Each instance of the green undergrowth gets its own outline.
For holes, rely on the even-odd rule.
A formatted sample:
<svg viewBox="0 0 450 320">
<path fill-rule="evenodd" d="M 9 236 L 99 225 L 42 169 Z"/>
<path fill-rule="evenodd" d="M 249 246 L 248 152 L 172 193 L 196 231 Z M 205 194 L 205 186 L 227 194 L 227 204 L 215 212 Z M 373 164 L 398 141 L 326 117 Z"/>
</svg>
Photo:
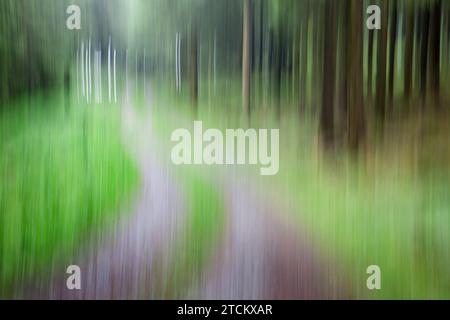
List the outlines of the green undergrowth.
<svg viewBox="0 0 450 320">
<path fill-rule="evenodd" d="M 75 99 L 66 105 L 61 91 L 48 94 L 37 94 L 19 99 L 4 107 L 1 112 L 0 123 L 1 144 L 0 171 L 1 178 L 0 191 L 0 296 L 10 294 L 15 282 L 24 281 L 35 272 L 46 272 L 57 258 L 70 256 L 88 233 L 109 222 L 113 222 L 122 206 L 137 184 L 138 178 L 137 170 L 121 144 L 119 110 L 117 105 L 101 104 L 101 105 L 77 103 Z"/>
</svg>

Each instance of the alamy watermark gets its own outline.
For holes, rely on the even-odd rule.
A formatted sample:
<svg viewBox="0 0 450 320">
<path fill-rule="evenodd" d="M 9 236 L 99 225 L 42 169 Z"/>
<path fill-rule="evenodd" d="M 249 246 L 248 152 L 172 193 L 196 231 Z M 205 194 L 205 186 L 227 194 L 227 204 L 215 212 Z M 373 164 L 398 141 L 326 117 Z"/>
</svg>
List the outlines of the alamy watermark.
<svg viewBox="0 0 450 320">
<path fill-rule="evenodd" d="M 67 267 L 66 272 L 66 273 L 70 275 L 67 279 L 66 281 L 66 285 L 67 289 L 72 290 L 81 290 L 81 270 L 79 266 L 77 265 L 71 265 Z"/>
<path fill-rule="evenodd" d="M 183 128 L 179 128 L 173 131 L 171 135 L 171 141 L 177 143 L 172 147 L 171 158 L 173 163 L 177 165 L 200 165 L 204 164 L 209 165 L 241 165 L 245 164 L 254 165 L 260 164 L 260 175 L 274 175 L 278 173 L 279 167 L 279 129 L 246 129 L 226 129 L 224 135 L 220 129 L 210 128 L 204 131 L 202 121 L 194 121 L 193 126 L 193 136 L 188 129 Z"/>
</svg>

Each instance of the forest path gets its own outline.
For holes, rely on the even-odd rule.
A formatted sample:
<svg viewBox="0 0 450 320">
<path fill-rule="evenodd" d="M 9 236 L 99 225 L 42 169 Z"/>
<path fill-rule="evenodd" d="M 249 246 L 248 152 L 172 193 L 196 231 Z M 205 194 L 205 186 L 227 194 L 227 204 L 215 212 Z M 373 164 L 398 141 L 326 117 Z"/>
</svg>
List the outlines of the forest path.
<svg viewBox="0 0 450 320">
<path fill-rule="evenodd" d="M 225 218 L 224 231 L 212 246 L 212 256 L 203 267 L 200 275 L 185 275 L 191 278 L 186 292 L 181 288 L 170 288 L 172 274 L 167 274 L 173 261 L 174 246 L 186 227 L 186 203 L 179 186 L 172 176 L 170 163 L 164 162 L 155 154 L 158 143 L 152 129 L 151 92 L 150 86 L 146 94 L 146 112 L 137 112 L 126 95 L 122 107 L 122 128 L 124 143 L 137 163 L 141 176 L 141 188 L 129 212 L 123 215 L 110 231 L 103 231 L 91 238 L 81 250 L 78 258 L 65 262 L 66 267 L 72 264 L 79 265 L 82 273 L 81 290 L 68 290 L 66 286 L 67 275 L 59 263 L 51 272 L 50 283 L 38 277 L 39 284 L 33 284 L 32 298 L 49 299 L 122 299 L 157 298 L 171 295 L 166 290 L 174 290 L 178 298 L 209 299 L 320 299 L 349 297 L 333 261 L 327 260 L 327 255 L 317 251 L 312 237 L 286 218 L 292 209 L 287 207 L 274 195 L 259 187 L 252 178 L 237 170 L 220 171 L 212 176 L 204 177 L 218 193 L 223 190 Z"/>
<path fill-rule="evenodd" d="M 320 244 L 314 242 L 314 238 L 307 230 L 299 228 L 298 223 L 290 221 L 289 217 L 294 217 L 293 208 L 288 207 L 274 194 L 269 194 L 267 188 L 261 188 L 251 175 L 243 174 L 238 167 L 218 171 L 211 174 L 197 173 L 223 197 L 225 220 L 223 233 L 219 235 L 211 247 L 212 255 L 203 267 L 200 275 L 188 274 L 191 284 L 186 293 L 182 288 L 171 288 L 179 298 L 206 299 L 334 299 L 349 298 L 349 288 L 330 252 L 319 251 Z M 151 93 L 149 89 L 146 105 L 151 106 Z M 157 141 L 146 140 L 151 144 L 158 145 Z M 150 106 L 145 114 L 152 114 Z M 151 131 L 144 136 L 152 136 Z M 163 201 L 171 201 L 165 197 Z"/>
<path fill-rule="evenodd" d="M 192 298 L 213 299 L 336 299 L 350 298 L 341 271 L 336 268 L 335 261 L 327 260 L 323 253 L 317 251 L 313 238 L 305 231 L 299 230 L 298 223 L 289 221 L 289 215 L 283 214 L 293 209 L 285 206 L 265 190 L 240 173 L 236 172 L 234 174 L 225 176 L 223 180 L 225 211 L 226 216 L 224 240 L 216 251 L 210 267 L 191 290 L 193 294 Z"/>
<path fill-rule="evenodd" d="M 67 290 L 66 279 L 69 277 L 61 267 L 61 262 L 56 263 L 50 275 L 51 281 L 44 281 L 33 285 L 32 294 L 31 298 L 46 299 L 122 299 L 159 298 L 164 295 L 165 282 L 168 276 L 165 271 L 170 269 L 172 247 L 176 242 L 176 238 L 180 233 L 185 221 L 184 213 L 186 207 L 180 191 L 169 170 L 169 165 L 165 164 L 157 157 L 152 132 L 151 112 L 146 112 L 144 117 L 134 109 L 126 94 L 122 107 L 122 122 L 123 142 L 137 163 L 140 174 L 141 184 L 138 194 L 131 206 L 127 206 L 129 212 L 122 214 L 118 223 L 113 224 L 112 230 L 106 229 L 92 236 L 81 249 L 79 257 L 66 262 L 66 266 L 74 264 L 81 268 L 81 290 Z M 151 109 L 151 96 L 149 88 L 146 104 Z"/>
</svg>

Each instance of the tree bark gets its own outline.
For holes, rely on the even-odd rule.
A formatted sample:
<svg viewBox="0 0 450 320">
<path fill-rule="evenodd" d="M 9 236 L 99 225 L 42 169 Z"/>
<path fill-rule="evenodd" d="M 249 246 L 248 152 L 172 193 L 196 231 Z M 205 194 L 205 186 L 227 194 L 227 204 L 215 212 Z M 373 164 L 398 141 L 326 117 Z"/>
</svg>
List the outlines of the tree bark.
<svg viewBox="0 0 450 320">
<path fill-rule="evenodd" d="M 308 38 L 309 18 L 308 20 L 309 12 L 309 3 L 308 1 L 307 13 L 304 24 L 302 27 L 301 33 L 302 33 L 300 46 L 301 50 L 298 51 L 301 52 L 301 59 L 299 73 L 300 73 L 299 84 L 299 91 L 300 95 L 299 102 L 299 109 L 300 113 L 303 113 L 306 107 L 306 100 L 307 76 L 308 54 Z"/>
<path fill-rule="evenodd" d="M 251 63 L 251 43 L 250 45 L 251 37 L 251 0 L 244 0 L 243 7 L 243 29 L 242 64 L 242 99 L 243 111 L 246 116 L 249 116 L 250 112 L 250 77 L 251 69 L 250 71 Z"/>
<path fill-rule="evenodd" d="M 322 140 L 326 148 L 332 147 L 334 143 L 334 107 L 335 85 L 336 63 L 336 37 L 335 28 L 336 30 L 335 21 L 336 19 L 335 14 L 336 10 L 335 5 L 335 1 L 327 1 L 325 5 L 326 18 L 325 21 L 324 54 L 323 77 L 322 100 L 322 106 L 320 118 L 320 127 Z"/>
<path fill-rule="evenodd" d="M 197 35 L 197 31 L 196 27 L 193 27 L 191 33 L 191 66 L 190 70 L 191 74 L 191 100 L 193 108 L 195 115 L 197 114 L 198 94 L 198 77 L 197 54 L 198 46 Z"/>
<path fill-rule="evenodd" d="M 430 35 L 430 88 L 433 100 L 433 103 L 438 104 L 439 100 L 440 86 L 440 51 L 441 47 L 440 43 L 441 39 L 441 13 L 442 5 L 441 0 L 436 0 L 432 2 L 431 16 Z"/>
<path fill-rule="evenodd" d="M 377 115 L 381 118 L 384 119 L 386 108 L 385 104 L 386 100 L 386 71 L 387 49 L 387 43 L 388 21 L 388 13 L 386 9 L 389 7 L 389 0 L 380 2 L 381 8 L 381 30 L 379 31 L 378 44 L 377 76 L 376 93 L 376 97 L 375 106 Z"/>
<path fill-rule="evenodd" d="M 425 7 L 421 14 L 421 33 L 420 56 L 420 96 L 423 103 L 426 95 L 427 87 L 427 75 L 428 55 L 429 23 L 430 15 L 428 7 Z"/>
<path fill-rule="evenodd" d="M 411 97 L 412 87 L 412 80 L 413 52 L 414 30 L 414 4 L 409 2 L 405 3 L 406 8 L 405 19 L 405 42 L 404 65 L 404 95 L 405 99 L 409 99 Z"/>
<path fill-rule="evenodd" d="M 347 55 L 347 64 L 348 84 L 347 88 L 348 102 L 348 144 L 351 150 L 356 152 L 360 149 L 365 133 L 365 118 L 364 111 L 363 88 L 363 40 L 362 27 L 363 23 L 362 16 L 362 1 L 358 0 L 349 0 L 349 10 L 350 24 L 347 30 L 349 38 L 353 39 L 352 44 L 352 48 Z"/>
<path fill-rule="evenodd" d="M 396 47 L 397 33 L 398 11 L 398 5 L 396 1 L 391 1 L 392 9 L 392 17 L 390 25 L 391 25 L 390 33 L 389 52 L 389 72 L 388 91 L 388 95 L 389 107 L 392 108 L 394 93 L 394 86 L 395 64 L 395 57 Z"/>
<path fill-rule="evenodd" d="M 368 100 L 370 101 L 372 100 L 373 88 L 372 79 L 373 81 L 373 54 L 374 34 L 374 30 L 368 30 L 368 62 L 367 60 L 368 68 L 368 77 L 367 90 Z"/>
</svg>

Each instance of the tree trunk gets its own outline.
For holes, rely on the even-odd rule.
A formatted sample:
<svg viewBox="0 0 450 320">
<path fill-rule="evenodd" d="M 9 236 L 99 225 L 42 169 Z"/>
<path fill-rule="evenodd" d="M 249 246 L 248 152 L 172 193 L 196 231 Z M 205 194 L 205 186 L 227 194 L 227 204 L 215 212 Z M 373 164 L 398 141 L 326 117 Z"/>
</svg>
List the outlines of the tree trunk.
<svg viewBox="0 0 450 320">
<path fill-rule="evenodd" d="M 405 42 L 404 65 L 404 95 L 405 99 L 409 99 L 411 95 L 412 89 L 412 72 L 413 52 L 414 30 L 414 4 L 409 2 L 405 3 L 406 8 L 405 21 Z"/>
<path fill-rule="evenodd" d="M 327 1 L 325 5 L 326 18 L 325 21 L 324 54 L 323 77 L 322 100 L 322 106 L 320 118 L 320 127 L 322 140 L 326 148 L 332 147 L 334 142 L 334 107 L 333 109 L 334 101 L 335 86 L 336 60 L 336 39 L 335 12 L 336 10 L 335 5 L 335 1 Z"/>
<path fill-rule="evenodd" d="M 376 97 L 375 106 L 377 114 L 380 118 L 384 119 L 385 114 L 386 90 L 386 69 L 387 43 L 388 21 L 388 11 L 386 10 L 389 6 L 389 0 L 387 0 L 380 3 L 381 7 L 381 30 L 379 31 L 378 44 L 377 76 L 376 93 Z"/>
<path fill-rule="evenodd" d="M 251 0 L 244 0 L 243 6 L 243 29 L 242 62 L 242 97 L 243 111 L 246 116 L 249 116 L 250 112 L 250 80 L 251 52 L 251 43 L 250 45 L 251 37 Z"/>
<path fill-rule="evenodd" d="M 398 5 L 396 1 L 391 1 L 392 7 L 392 19 L 390 24 L 391 28 L 389 48 L 389 73 L 388 90 L 388 94 L 389 108 L 392 108 L 393 104 L 394 90 L 394 86 L 395 64 L 395 58 L 397 34 L 398 9 Z"/>
<path fill-rule="evenodd" d="M 336 108 L 337 115 L 339 122 L 339 136 L 340 138 L 345 136 L 347 128 L 347 99 L 348 101 L 347 92 L 348 81 L 347 74 L 347 58 L 348 40 L 349 18 L 348 20 L 349 14 L 348 3 L 344 1 L 339 2 L 339 33 L 340 41 L 339 60 L 338 89 L 337 91 L 339 95 L 338 100 L 338 108 Z"/>
<path fill-rule="evenodd" d="M 439 104 L 440 82 L 440 53 L 441 45 L 440 47 L 441 35 L 441 13 L 442 5 L 441 0 L 436 0 L 432 2 L 430 33 L 430 88 L 434 104 Z"/>
<path fill-rule="evenodd" d="M 193 26 L 191 33 L 191 66 L 190 70 L 191 74 L 191 100 L 193 108 L 194 114 L 196 115 L 197 113 L 198 95 L 198 77 L 197 54 L 198 45 L 197 36 L 197 29 Z"/>
<path fill-rule="evenodd" d="M 364 111 L 363 88 L 363 37 L 361 25 L 363 25 L 362 14 L 362 1 L 358 0 L 349 0 L 349 13 L 350 23 L 347 36 L 352 39 L 352 50 L 349 50 L 347 56 L 347 66 L 348 84 L 347 88 L 348 102 L 348 144 L 351 150 L 355 152 L 359 150 L 365 134 L 365 118 Z"/>
<path fill-rule="evenodd" d="M 425 7 L 421 14 L 421 33 L 420 56 L 420 96 L 423 103 L 426 95 L 427 79 L 427 73 L 428 55 L 429 23 L 430 15 L 428 7 Z"/>
<path fill-rule="evenodd" d="M 308 15 L 306 15 L 305 21 L 302 27 L 301 33 L 302 33 L 300 46 L 301 48 L 300 53 L 301 51 L 301 59 L 299 73 L 300 73 L 299 86 L 299 91 L 300 95 L 299 102 L 299 109 L 300 113 L 304 112 L 306 105 L 306 98 L 307 90 L 306 92 L 307 84 L 308 48 L 308 33 L 309 21 L 308 17 L 309 13 L 307 10 Z M 309 5 L 307 9 L 309 11 Z"/>
<path fill-rule="evenodd" d="M 374 30 L 368 30 L 368 59 L 367 63 L 368 67 L 368 77 L 367 90 L 368 100 L 370 101 L 372 100 L 373 88 L 372 79 L 373 81 L 373 52 L 374 34 Z M 345 50 L 347 49 L 346 47 Z"/>
</svg>

